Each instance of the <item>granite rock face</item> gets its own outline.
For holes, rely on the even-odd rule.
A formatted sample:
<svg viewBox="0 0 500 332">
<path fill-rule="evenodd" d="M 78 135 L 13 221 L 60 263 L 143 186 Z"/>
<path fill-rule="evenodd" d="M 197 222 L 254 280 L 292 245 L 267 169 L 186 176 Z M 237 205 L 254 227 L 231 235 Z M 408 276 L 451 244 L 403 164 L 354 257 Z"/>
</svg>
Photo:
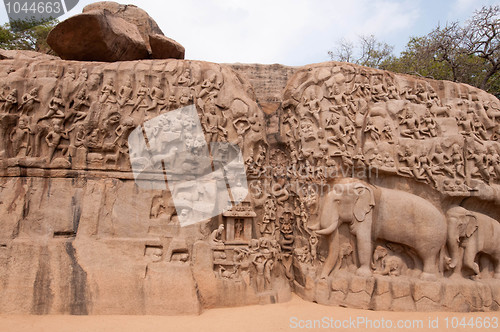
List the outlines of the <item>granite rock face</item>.
<svg viewBox="0 0 500 332">
<path fill-rule="evenodd" d="M 151 50 L 151 59 L 166 59 L 170 58 L 179 59 L 184 59 L 185 51 L 184 47 L 174 40 L 160 34 L 149 35 L 149 43 Z"/>
<path fill-rule="evenodd" d="M 0 289 L 0 314 L 197 314 L 209 308 L 289 301 L 293 291 L 306 300 L 328 305 L 377 310 L 408 311 L 499 311 L 500 307 L 500 102 L 492 95 L 468 85 L 425 79 L 362 67 L 346 63 L 330 62 L 294 68 L 278 65 L 219 64 L 179 59 L 103 62 L 67 61 L 30 53 L 0 52 Z M 117 25 L 131 27 L 123 36 L 144 44 L 143 31 L 116 15 Z M 106 11 L 123 12 L 119 4 L 82 13 L 108 24 Z M 155 43 L 151 37 L 152 50 L 168 51 Z"/>
<path fill-rule="evenodd" d="M 110 1 L 101 1 L 92 3 L 84 7 L 82 11 L 84 13 L 94 11 L 105 10 L 114 16 L 120 17 L 129 23 L 135 25 L 138 29 L 141 36 L 147 45 L 149 42 L 149 36 L 156 34 L 163 35 L 163 33 L 154 19 L 150 17 L 148 13 L 134 5 L 125 5 Z"/>
<path fill-rule="evenodd" d="M 48 36 L 47 42 L 56 53 L 63 59 L 70 60 L 93 61 L 106 61 L 106 62 L 135 60 L 148 58 L 148 50 L 146 45 L 136 26 L 116 16 L 110 15 L 104 10 L 99 10 L 76 15 L 60 23 L 52 30 Z"/>
<path fill-rule="evenodd" d="M 83 9 L 83 13 L 74 16 L 58 24 L 49 34 L 47 41 L 52 48 L 62 59 L 69 60 L 92 61 L 103 61 L 107 62 L 136 60 L 153 58 L 158 59 L 164 59 L 168 58 L 183 59 L 185 51 L 182 45 L 175 41 L 166 37 L 153 19 L 144 10 L 132 5 L 122 5 L 115 2 L 104 1 L 90 4 Z"/>
</svg>

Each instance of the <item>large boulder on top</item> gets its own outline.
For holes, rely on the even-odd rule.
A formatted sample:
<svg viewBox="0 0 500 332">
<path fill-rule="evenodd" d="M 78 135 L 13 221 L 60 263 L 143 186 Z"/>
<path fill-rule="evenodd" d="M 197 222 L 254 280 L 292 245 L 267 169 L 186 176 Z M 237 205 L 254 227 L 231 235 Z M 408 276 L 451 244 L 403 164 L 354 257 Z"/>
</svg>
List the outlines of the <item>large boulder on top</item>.
<svg viewBox="0 0 500 332">
<path fill-rule="evenodd" d="M 149 44 L 149 35 L 159 34 L 164 35 L 156 22 L 150 17 L 146 11 L 134 5 L 125 5 L 110 1 L 103 1 L 90 4 L 84 7 L 82 11 L 84 13 L 91 12 L 97 10 L 105 10 L 114 15 L 121 18 L 137 27 L 140 34 L 147 46 L 149 51 L 151 51 Z"/>
<path fill-rule="evenodd" d="M 180 44 L 174 40 L 163 35 L 159 34 L 149 35 L 149 42 L 151 49 L 151 57 L 154 59 L 162 59 L 171 58 L 180 59 L 184 59 L 185 52 L 185 48 Z"/>
<path fill-rule="evenodd" d="M 172 39 L 165 37 L 158 25 L 144 10 L 132 5 L 122 5 L 115 2 L 104 1 L 91 4 L 85 7 L 82 14 L 76 15 L 60 23 L 50 32 L 47 41 L 52 48 L 62 59 L 69 60 L 94 61 L 103 61 L 108 62 L 147 59 L 164 59 L 169 58 L 184 59 L 184 47 Z"/>
<path fill-rule="evenodd" d="M 119 17 L 112 15 L 107 10 L 98 10 L 76 15 L 58 24 L 48 35 L 47 42 L 51 47 L 62 59 L 69 60 L 92 61 L 103 61 L 108 62 L 119 61 L 136 60 L 148 58 L 149 54 L 147 46 L 139 32 L 136 26 Z"/>
</svg>

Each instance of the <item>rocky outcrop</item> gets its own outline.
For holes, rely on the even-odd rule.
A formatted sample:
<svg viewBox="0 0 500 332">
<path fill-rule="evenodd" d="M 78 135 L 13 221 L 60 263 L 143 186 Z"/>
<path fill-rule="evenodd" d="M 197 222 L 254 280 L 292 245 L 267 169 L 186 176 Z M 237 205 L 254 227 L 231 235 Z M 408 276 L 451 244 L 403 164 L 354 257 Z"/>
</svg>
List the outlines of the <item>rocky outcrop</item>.
<svg viewBox="0 0 500 332">
<path fill-rule="evenodd" d="M 110 15 L 104 10 L 92 11 L 74 16 L 58 24 L 48 35 L 47 42 L 51 47 L 62 59 L 69 60 L 92 61 L 104 61 L 108 62 L 144 59 L 149 57 L 148 49 L 136 26 L 116 16 Z"/>
<path fill-rule="evenodd" d="M 164 34 L 158 25 L 148 13 L 134 5 L 125 5 L 110 1 L 101 1 L 92 3 L 84 7 L 82 11 L 84 13 L 95 11 L 105 10 L 114 16 L 121 18 L 131 24 L 135 25 L 138 29 L 139 33 L 146 44 L 149 44 L 149 36 L 157 34 L 162 35 Z"/>
<path fill-rule="evenodd" d="M 184 59 L 185 54 L 185 50 L 183 46 L 174 40 L 160 34 L 149 35 L 149 43 L 151 50 L 151 59 L 166 59 L 170 58 L 179 59 Z"/>
<path fill-rule="evenodd" d="M 185 51 L 179 43 L 165 36 L 156 23 L 144 10 L 132 5 L 123 5 L 113 2 L 104 1 L 91 4 L 85 7 L 82 14 L 76 15 L 60 23 L 49 33 L 47 41 L 50 46 L 62 59 L 69 60 L 92 61 L 103 61 L 107 62 L 136 60 L 153 58 L 158 59 L 165 59 L 170 58 L 183 59 Z"/>
</svg>

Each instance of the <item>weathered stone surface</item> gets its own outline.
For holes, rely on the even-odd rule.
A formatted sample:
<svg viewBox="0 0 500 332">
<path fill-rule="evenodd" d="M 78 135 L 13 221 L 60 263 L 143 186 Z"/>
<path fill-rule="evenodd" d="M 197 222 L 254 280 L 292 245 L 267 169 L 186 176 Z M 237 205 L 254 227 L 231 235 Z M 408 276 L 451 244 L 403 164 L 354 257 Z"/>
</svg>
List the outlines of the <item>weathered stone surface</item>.
<svg viewBox="0 0 500 332">
<path fill-rule="evenodd" d="M 171 58 L 176 59 L 184 59 L 185 54 L 185 50 L 183 46 L 174 40 L 167 37 L 163 35 L 157 34 L 149 35 L 149 43 L 151 50 L 151 59 L 167 59 Z"/>
<path fill-rule="evenodd" d="M 197 313 L 206 308 L 287 301 L 293 291 L 306 299 L 324 304 L 379 310 L 408 311 L 479 311 L 498 310 L 499 281 L 494 274 L 498 227 L 499 212 L 498 125 L 500 110 L 494 97 L 466 85 L 434 81 L 333 62 L 296 68 L 273 65 L 221 65 L 197 61 L 158 60 L 99 63 L 13 58 L 0 60 L 0 203 L 0 266 L 0 313 L 79 314 L 168 314 Z M 237 181 L 225 171 L 207 182 L 203 177 L 217 172 L 219 163 L 246 171 Z M 380 167 L 360 175 L 349 172 L 368 166 Z M 457 237 L 465 259 L 457 260 Z M 275 104 L 264 112 L 263 100 Z M 440 256 L 448 268 L 443 274 Z"/>
<path fill-rule="evenodd" d="M 111 1 L 101 1 L 92 3 L 84 7 L 82 11 L 84 13 L 99 10 L 105 10 L 115 16 L 123 19 L 129 23 L 135 25 L 138 29 L 139 33 L 146 44 L 149 45 L 149 36 L 157 34 L 163 35 L 163 33 L 153 18 L 149 16 L 149 14 L 140 8 L 134 5 L 127 5 L 121 4 Z M 150 52 L 149 46 L 148 49 Z"/>
<path fill-rule="evenodd" d="M 47 42 L 56 53 L 63 59 L 69 60 L 92 61 L 103 61 L 107 62 L 145 59 L 149 57 L 148 49 L 147 45 L 139 33 L 136 26 L 116 16 L 107 14 L 105 10 L 99 11 L 92 11 L 76 15 L 58 24 L 48 35 Z"/>
<path fill-rule="evenodd" d="M 0 49 L 0 60 L 8 59 L 15 60 L 13 59 L 20 60 L 29 60 L 33 59 L 44 60 L 55 60 L 59 59 L 58 57 L 54 56 L 33 51 L 25 50 L 8 50 Z"/>
</svg>

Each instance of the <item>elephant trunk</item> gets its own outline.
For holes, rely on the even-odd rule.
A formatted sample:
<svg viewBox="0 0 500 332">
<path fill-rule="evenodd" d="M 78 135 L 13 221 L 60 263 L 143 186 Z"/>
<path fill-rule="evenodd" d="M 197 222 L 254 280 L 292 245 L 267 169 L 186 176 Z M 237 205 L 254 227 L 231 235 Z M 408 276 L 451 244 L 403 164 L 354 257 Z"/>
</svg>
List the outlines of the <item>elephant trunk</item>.
<svg viewBox="0 0 500 332">
<path fill-rule="evenodd" d="M 448 266 L 450 269 L 454 269 L 457 266 L 459 257 L 459 239 L 458 234 L 454 234 L 457 232 L 455 231 L 454 231 L 453 227 L 448 227 L 447 247 L 451 257 L 451 260 Z"/>
</svg>

